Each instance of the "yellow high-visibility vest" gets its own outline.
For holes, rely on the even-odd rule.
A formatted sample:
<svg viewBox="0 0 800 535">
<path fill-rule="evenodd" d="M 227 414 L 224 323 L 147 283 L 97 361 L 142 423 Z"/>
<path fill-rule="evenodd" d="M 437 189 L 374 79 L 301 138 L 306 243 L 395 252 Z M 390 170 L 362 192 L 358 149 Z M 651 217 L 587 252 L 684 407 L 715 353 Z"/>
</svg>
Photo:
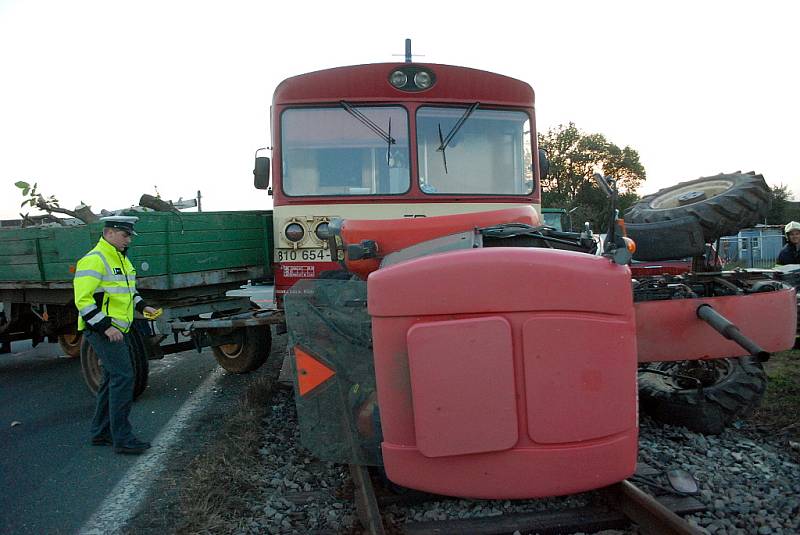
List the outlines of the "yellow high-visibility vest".
<svg viewBox="0 0 800 535">
<path fill-rule="evenodd" d="M 89 328 L 102 331 L 113 325 L 123 333 L 128 332 L 133 321 L 134 307 L 143 300 L 136 290 L 135 277 L 136 273 L 131 261 L 102 237 L 94 248 L 77 262 L 73 284 L 75 304 L 79 312 L 78 327 L 79 331 Z"/>
</svg>

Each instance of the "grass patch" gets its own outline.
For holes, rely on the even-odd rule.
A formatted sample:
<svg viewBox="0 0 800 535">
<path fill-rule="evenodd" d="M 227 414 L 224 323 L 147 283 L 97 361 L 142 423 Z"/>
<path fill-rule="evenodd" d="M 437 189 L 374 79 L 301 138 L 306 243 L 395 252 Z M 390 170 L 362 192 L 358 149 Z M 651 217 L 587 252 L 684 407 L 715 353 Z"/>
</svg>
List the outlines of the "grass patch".
<svg viewBox="0 0 800 535">
<path fill-rule="evenodd" d="M 274 378 L 266 376 L 258 379 L 251 385 L 226 420 L 219 437 L 204 451 L 188 465 L 179 498 L 179 519 L 175 519 L 175 534 L 188 534 L 229 532 L 249 510 L 247 496 L 259 492 L 258 470 L 253 469 L 259 461 L 258 450 L 263 444 L 262 422 L 274 389 Z"/>
<path fill-rule="evenodd" d="M 784 435 L 791 441 L 800 441 L 800 421 L 797 416 L 800 412 L 800 350 L 793 350 L 774 354 L 764 365 L 768 378 L 768 384 L 765 396 L 760 406 L 749 419 L 751 424 L 775 434 Z"/>
</svg>

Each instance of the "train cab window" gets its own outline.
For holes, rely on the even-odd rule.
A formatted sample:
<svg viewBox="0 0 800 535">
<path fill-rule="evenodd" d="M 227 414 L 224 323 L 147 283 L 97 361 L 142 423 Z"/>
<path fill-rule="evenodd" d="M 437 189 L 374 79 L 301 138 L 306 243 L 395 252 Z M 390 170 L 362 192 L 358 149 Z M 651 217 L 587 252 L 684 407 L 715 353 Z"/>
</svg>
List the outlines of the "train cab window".
<svg viewBox="0 0 800 535">
<path fill-rule="evenodd" d="M 350 195 L 395 195 L 407 192 L 410 186 L 408 116 L 404 108 L 395 106 L 355 106 L 344 104 L 338 107 L 288 109 L 282 113 L 281 124 L 282 187 L 285 194 L 293 196 Z"/>
<path fill-rule="evenodd" d="M 530 124 L 528 116 L 525 112 L 481 109 L 476 105 L 472 107 L 421 107 L 417 112 L 417 145 L 420 187 L 423 192 L 430 194 L 461 194 L 524 195 L 532 193 Z"/>
</svg>

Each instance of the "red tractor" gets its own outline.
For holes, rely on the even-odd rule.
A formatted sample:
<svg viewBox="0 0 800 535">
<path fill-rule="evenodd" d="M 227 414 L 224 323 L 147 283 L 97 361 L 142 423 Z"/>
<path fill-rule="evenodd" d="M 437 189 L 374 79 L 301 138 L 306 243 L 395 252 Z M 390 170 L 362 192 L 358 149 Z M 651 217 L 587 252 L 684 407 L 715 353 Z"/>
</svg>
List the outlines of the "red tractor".
<svg viewBox="0 0 800 535">
<path fill-rule="evenodd" d="M 793 345 L 796 294 L 772 273 L 698 273 L 632 278 L 628 264 L 635 249 L 644 258 L 692 257 L 733 225 L 757 221 L 766 206 L 767 186 L 759 175 L 738 173 L 705 179 L 634 208 L 623 225 L 611 209 L 602 255 L 595 254 L 598 244 L 589 233 L 562 232 L 540 223 L 541 183 L 548 165 L 537 145 L 533 89 L 527 83 L 497 74 L 456 66 L 413 63 L 410 56 L 403 62 L 334 68 L 286 79 L 275 91 L 272 109 L 272 158 L 257 157 L 255 186 L 274 195 L 276 293 L 285 310 L 301 434 L 305 446 L 322 459 L 350 464 L 383 466 L 390 480 L 407 487 L 453 496 L 516 498 L 560 495 L 601 487 L 632 475 L 636 461 L 638 433 L 637 391 L 651 376 L 662 382 L 664 414 L 701 414 L 694 423 L 712 430 L 748 408 L 760 396 L 763 384 L 747 395 L 726 390 L 730 378 L 761 371 L 759 360 Z M 600 187 L 616 202 L 614 181 L 599 178 Z"/>
<path fill-rule="evenodd" d="M 535 213 L 512 209 L 483 214 L 497 223 L 475 225 L 472 215 L 393 220 L 331 220 L 329 242 L 334 258 L 341 258 L 341 269 L 295 285 L 285 298 L 287 323 L 295 361 L 297 405 L 304 444 L 322 459 L 383 466 L 389 479 L 397 484 L 439 494 L 484 498 L 526 498 L 567 494 L 603 487 L 634 474 L 638 443 L 637 372 L 664 377 L 667 371 L 639 367 L 653 362 L 696 361 L 745 363 L 725 357 L 743 357 L 757 367 L 771 352 L 791 348 L 794 338 L 795 292 L 775 277 L 761 273 L 705 273 L 632 279 L 628 265 L 635 243 L 623 234 L 621 222 L 611 218 L 602 256 L 593 254 L 597 245 L 592 238 L 539 225 Z M 704 395 L 701 376 L 681 375 L 698 400 Z M 613 185 L 603 178 L 604 189 L 615 197 Z"/>
</svg>

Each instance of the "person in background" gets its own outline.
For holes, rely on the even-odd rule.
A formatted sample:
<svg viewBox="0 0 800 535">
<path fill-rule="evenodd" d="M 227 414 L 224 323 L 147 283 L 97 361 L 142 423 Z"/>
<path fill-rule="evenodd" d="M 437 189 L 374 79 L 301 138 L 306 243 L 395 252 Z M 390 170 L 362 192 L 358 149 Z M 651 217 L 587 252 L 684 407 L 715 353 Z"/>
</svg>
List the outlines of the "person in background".
<svg viewBox="0 0 800 535">
<path fill-rule="evenodd" d="M 145 305 L 135 286 L 135 269 L 125 254 L 134 234 L 134 225 L 139 218 L 130 216 L 111 216 L 100 219 L 105 223 L 102 236 L 95 247 L 77 262 L 73 285 L 75 303 L 79 313 L 78 330 L 82 331 L 102 363 L 103 379 L 97 394 L 95 412 L 91 427 L 91 445 L 113 445 L 115 452 L 123 454 L 139 454 L 150 448 L 150 444 L 136 439 L 132 431 L 129 416 L 133 399 L 134 375 L 130 354 L 129 333 L 133 323 L 134 309 L 142 313 L 155 314 L 156 310 Z"/>
<path fill-rule="evenodd" d="M 787 238 L 787 244 L 780 252 L 776 263 L 779 265 L 796 264 L 800 264 L 800 222 L 792 221 L 785 225 L 784 231 Z"/>
</svg>

